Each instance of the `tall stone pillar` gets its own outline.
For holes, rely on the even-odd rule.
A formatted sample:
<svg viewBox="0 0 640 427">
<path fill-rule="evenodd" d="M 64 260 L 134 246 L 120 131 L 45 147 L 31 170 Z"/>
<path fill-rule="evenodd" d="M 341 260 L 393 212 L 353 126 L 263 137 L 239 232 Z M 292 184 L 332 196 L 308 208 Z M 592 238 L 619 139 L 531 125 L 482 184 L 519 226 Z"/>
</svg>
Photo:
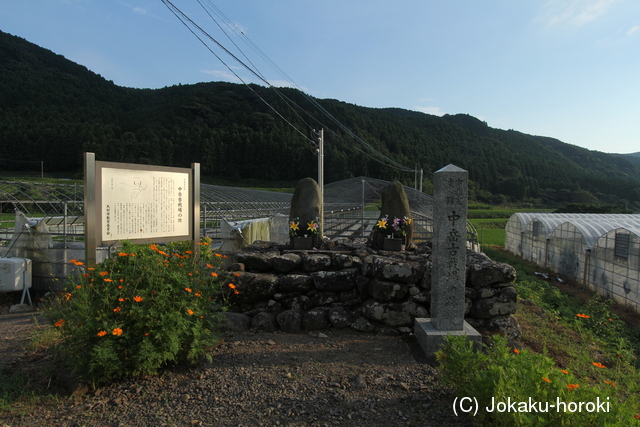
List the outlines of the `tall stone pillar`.
<svg viewBox="0 0 640 427">
<path fill-rule="evenodd" d="M 464 320 L 466 269 L 466 236 L 468 185 L 468 172 L 451 164 L 434 173 L 434 237 L 432 255 L 432 277 L 430 318 L 418 318 L 415 322 L 414 331 L 418 341 L 428 357 L 432 357 L 447 335 L 465 335 L 480 345 L 481 335 Z"/>
</svg>

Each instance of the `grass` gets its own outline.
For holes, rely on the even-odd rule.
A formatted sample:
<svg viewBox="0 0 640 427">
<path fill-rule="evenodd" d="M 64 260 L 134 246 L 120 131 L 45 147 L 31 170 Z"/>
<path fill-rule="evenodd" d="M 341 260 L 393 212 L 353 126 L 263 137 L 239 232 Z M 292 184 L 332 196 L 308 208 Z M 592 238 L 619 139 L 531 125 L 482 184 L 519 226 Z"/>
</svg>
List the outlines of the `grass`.
<svg viewBox="0 0 640 427">
<path fill-rule="evenodd" d="M 562 425 L 572 425 L 571 420 L 588 420 L 587 424 L 603 425 L 605 417 L 607 425 L 639 425 L 640 407 L 637 397 L 640 393 L 640 364 L 637 359 L 640 354 L 640 315 L 571 283 L 557 283 L 544 281 L 535 276 L 535 272 L 550 273 L 538 266 L 524 261 L 505 252 L 499 247 L 488 247 L 483 251 L 494 261 L 508 263 L 516 268 L 518 278 L 515 284 L 518 294 L 516 317 L 523 334 L 518 345 L 521 351 L 517 355 L 491 350 L 487 358 L 505 365 L 499 374 L 491 373 L 491 362 L 475 356 L 469 355 L 464 369 L 460 370 L 459 360 L 465 360 L 465 354 L 454 354 L 458 361 L 443 358 L 444 369 L 453 379 L 463 375 L 462 371 L 474 372 L 464 381 L 458 381 L 453 385 L 457 393 L 468 396 L 471 389 L 479 395 L 502 397 L 509 395 L 517 400 L 529 396 L 542 401 L 562 396 L 587 401 L 599 396 L 612 402 L 612 414 L 568 414 Z M 503 413 L 485 415 L 483 422 L 490 422 L 494 425 L 530 425 L 528 415 Z M 544 414 L 535 425 L 557 425 L 553 414 Z M 567 395 L 566 382 L 578 384 L 580 389 Z M 543 377 L 551 378 L 551 384 L 542 383 Z"/>
</svg>

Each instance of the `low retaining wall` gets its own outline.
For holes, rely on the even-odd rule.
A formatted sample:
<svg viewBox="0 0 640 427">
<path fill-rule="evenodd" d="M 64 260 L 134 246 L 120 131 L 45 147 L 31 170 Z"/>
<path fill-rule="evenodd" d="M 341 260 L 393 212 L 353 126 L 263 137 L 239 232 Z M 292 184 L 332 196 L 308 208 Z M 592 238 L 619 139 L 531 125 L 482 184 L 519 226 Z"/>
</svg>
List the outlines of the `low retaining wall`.
<svg viewBox="0 0 640 427">
<path fill-rule="evenodd" d="M 431 293 L 431 251 L 428 244 L 419 246 L 415 251 L 391 252 L 374 250 L 363 240 L 326 241 L 323 246 L 327 250 L 293 251 L 290 246 L 266 242 L 257 242 L 240 250 L 225 279 L 234 285 L 236 294 L 229 288 L 225 288 L 225 295 L 232 304 L 230 311 L 225 313 L 228 327 L 234 330 L 248 330 L 296 332 L 350 327 L 359 331 L 392 334 L 411 333 L 414 319 L 429 317 Z M 516 312 L 515 269 L 509 265 L 495 262 L 482 253 L 467 251 L 466 305 L 465 319 L 484 336 L 499 333 L 511 340 L 519 339 L 520 331 L 516 320 L 512 315 Z"/>
</svg>

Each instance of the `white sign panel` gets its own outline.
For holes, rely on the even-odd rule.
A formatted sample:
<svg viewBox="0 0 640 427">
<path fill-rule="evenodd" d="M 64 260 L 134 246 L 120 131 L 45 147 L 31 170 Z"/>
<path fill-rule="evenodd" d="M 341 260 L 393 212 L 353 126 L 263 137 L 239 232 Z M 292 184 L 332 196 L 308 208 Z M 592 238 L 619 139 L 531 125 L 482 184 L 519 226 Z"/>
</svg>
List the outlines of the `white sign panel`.
<svg viewBox="0 0 640 427">
<path fill-rule="evenodd" d="M 168 236 L 190 236 L 190 202 L 189 173 L 102 167 L 101 172 L 101 188 L 102 224 L 101 231 L 102 241 L 149 239 Z"/>
</svg>

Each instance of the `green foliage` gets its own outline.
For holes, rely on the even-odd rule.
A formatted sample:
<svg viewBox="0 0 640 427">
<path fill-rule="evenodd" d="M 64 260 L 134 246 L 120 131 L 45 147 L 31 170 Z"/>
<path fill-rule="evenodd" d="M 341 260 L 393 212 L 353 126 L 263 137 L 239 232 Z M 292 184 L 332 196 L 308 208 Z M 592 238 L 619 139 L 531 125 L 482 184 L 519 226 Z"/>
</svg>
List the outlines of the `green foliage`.
<svg viewBox="0 0 640 427">
<path fill-rule="evenodd" d="M 287 123 L 293 124 L 297 129 L 307 129 L 307 120 L 289 107 L 295 103 L 316 119 L 322 120 L 322 115 L 303 93 L 289 88 L 277 89 L 218 82 L 173 86 L 154 90 L 119 87 L 81 66 L 17 37 L 0 32 L 0 140 L 8 142 L 1 157 L 20 163 L 45 159 L 45 172 L 64 171 L 71 173 L 82 170 L 82 152 L 90 151 L 103 161 L 154 164 L 184 167 L 195 161 L 201 164 L 203 178 L 295 182 L 316 170 L 317 159 L 307 140 Z M 640 167 L 625 159 L 576 147 L 554 139 L 491 128 L 485 123 L 466 114 L 441 117 L 395 108 L 377 109 L 361 107 L 330 99 L 314 100 L 373 148 L 396 162 L 424 169 L 424 188 L 431 189 L 430 175 L 451 162 L 469 171 L 471 199 L 485 203 L 536 202 L 557 205 L 564 203 L 622 203 L 623 199 L 632 206 L 640 206 Z M 346 131 L 325 131 L 325 183 L 364 175 L 413 185 L 414 174 L 397 171 L 363 154 L 362 149 Z M 287 120 L 281 120 L 262 100 L 268 103 Z"/>
<path fill-rule="evenodd" d="M 477 399 L 478 410 L 475 418 L 481 425 L 516 426 L 598 425 L 619 426 L 635 425 L 637 413 L 640 409 L 634 396 L 628 396 L 617 384 L 616 371 L 611 370 L 609 379 L 596 384 L 589 383 L 587 378 L 555 367 L 552 359 L 545 354 L 537 354 L 524 350 L 510 349 L 505 339 L 494 335 L 491 345 L 482 352 L 475 351 L 470 340 L 460 336 L 449 336 L 436 356 L 440 364 L 438 368 L 445 382 L 454 388 L 457 397 L 469 397 Z M 570 411 L 570 402 L 585 402 L 582 411 Z M 499 402 L 506 404 L 517 402 L 510 407 L 505 405 L 501 412 Z M 602 404 L 601 411 L 594 410 L 598 402 Z M 565 406 L 560 405 L 560 411 L 555 406 L 564 401 Z M 594 365 L 593 369 L 605 370 Z M 538 402 L 532 407 L 530 402 Z M 586 406 L 590 402 L 594 405 Z"/>
<path fill-rule="evenodd" d="M 202 242 L 200 259 L 196 260 L 188 242 L 171 243 L 165 246 L 152 245 L 135 245 L 125 241 L 121 251 L 94 268 L 87 268 L 77 261 L 73 261 L 82 271 L 81 277 L 69 281 L 65 289 L 45 312 L 46 316 L 62 334 L 64 347 L 76 372 L 92 383 L 103 383 L 124 377 L 154 374 L 166 364 L 196 362 L 216 340 L 217 316 L 212 313 L 212 302 L 220 292 L 213 254 L 207 242 Z"/>
<path fill-rule="evenodd" d="M 625 208 L 624 206 L 603 204 L 572 203 L 570 203 L 556 210 L 555 213 L 592 213 L 607 214 L 611 213 L 620 214 L 632 214 L 633 211 Z"/>
</svg>

